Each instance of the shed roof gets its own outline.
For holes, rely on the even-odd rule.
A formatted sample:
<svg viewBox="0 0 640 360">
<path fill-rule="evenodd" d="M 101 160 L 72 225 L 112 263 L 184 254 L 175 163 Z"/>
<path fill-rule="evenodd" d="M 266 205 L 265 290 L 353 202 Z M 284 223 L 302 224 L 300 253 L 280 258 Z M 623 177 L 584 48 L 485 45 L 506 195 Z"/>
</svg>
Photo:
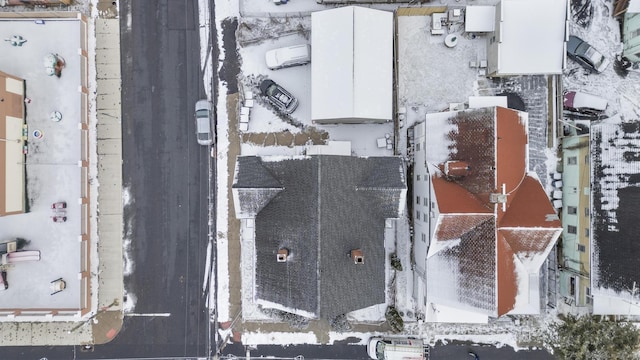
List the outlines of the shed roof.
<svg viewBox="0 0 640 360">
<path fill-rule="evenodd" d="M 388 120 L 392 119 L 393 13 L 385 11 L 353 6 L 339 8 L 312 13 L 312 89 L 311 116 L 312 120 L 340 119 L 369 119 Z"/>
<path fill-rule="evenodd" d="M 497 75 L 532 74 L 562 74 L 565 58 L 565 34 L 567 27 L 567 0 L 501 0 L 496 9 L 496 16 L 497 26 L 495 30 L 495 40 L 498 45 L 497 60 Z M 531 18 L 544 19 L 544 21 L 531 21 Z"/>
</svg>

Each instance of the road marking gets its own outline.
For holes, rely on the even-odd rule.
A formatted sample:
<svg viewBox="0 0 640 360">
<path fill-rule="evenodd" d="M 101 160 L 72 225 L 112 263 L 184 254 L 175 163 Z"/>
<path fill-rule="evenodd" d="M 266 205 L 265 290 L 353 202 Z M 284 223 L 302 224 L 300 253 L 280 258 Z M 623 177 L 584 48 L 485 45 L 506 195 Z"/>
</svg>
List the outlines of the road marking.
<svg viewBox="0 0 640 360">
<path fill-rule="evenodd" d="M 127 316 L 134 317 L 167 317 L 171 316 L 171 313 L 126 313 L 123 315 Z"/>
</svg>

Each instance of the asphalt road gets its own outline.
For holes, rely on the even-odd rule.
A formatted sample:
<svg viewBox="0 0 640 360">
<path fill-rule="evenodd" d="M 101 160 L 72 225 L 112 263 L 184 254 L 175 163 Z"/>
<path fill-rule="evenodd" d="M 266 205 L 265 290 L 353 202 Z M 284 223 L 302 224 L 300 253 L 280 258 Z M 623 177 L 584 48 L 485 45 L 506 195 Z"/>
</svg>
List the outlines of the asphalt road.
<svg viewBox="0 0 640 360">
<path fill-rule="evenodd" d="M 125 232 L 132 240 L 133 273 L 125 278 L 125 290 L 136 297 L 135 314 L 168 313 L 167 317 L 125 317 L 123 329 L 113 342 L 104 346 L 104 352 L 110 357 L 206 356 L 209 324 L 205 296 L 202 291 L 209 229 L 208 220 L 209 168 L 211 159 L 209 149 L 195 143 L 194 103 L 201 98 L 206 98 L 200 67 L 200 53 L 197 0 L 138 0 L 124 3 L 120 10 L 121 19 L 131 18 L 131 27 L 121 22 L 121 38 L 123 89 L 123 186 L 131 191 L 132 204 L 124 210 Z M 99 345 L 95 351 L 103 351 Z"/>
<path fill-rule="evenodd" d="M 342 343 L 337 343 L 333 345 L 305 345 L 291 346 L 265 345 L 250 349 L 250 357 L 254 359 L 263 358 L 295 360 L 297 356 L 302 356 L 306 360 L 346 359 L 363 360 L 370 359 L 365 346 Z M 455 342 L 446 344 L 438 344 L 431 349 L 429 360 L 470 360 L 469 351 L 476 353 L 479 359 L 504 360 L 551 360 L 555 358 L 544 350 L 515 351 L 509 346 L 498 348 L 489 345 L 481 346 L 464 343 Z M 231 344 L 226 347 L 222 358 L 231 359 L 246 359 L 246 351 L 241 344 Z"/>
</svg>

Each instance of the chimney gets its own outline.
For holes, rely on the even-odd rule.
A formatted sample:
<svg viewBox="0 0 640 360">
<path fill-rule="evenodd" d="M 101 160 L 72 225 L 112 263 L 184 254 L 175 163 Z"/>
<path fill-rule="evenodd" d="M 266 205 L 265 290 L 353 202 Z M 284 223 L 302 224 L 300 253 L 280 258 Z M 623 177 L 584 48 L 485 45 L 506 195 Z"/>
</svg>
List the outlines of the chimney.
<svg viewBox="0 0 640 360">
<path fill-rule="evenodd" d="M 277 255 L 277 262 L 286 262 L 288 257 L 289 251 L 287 248 L 282 248 L 278 250 Z"/>
<path fill-rule="evenodd" d="M 448 161 L 444 163 L 443 168 L 443 172 L 448 176 L 456 178 L 461 178 L 468 175 L 469 171 L 471 168 L 467 162 L 454 160 L 455 161 Z"/>
<path fill-rule="evenodd" d="M 353 259 L 355 265 L 356 264 L 364 264 L 364 256 L 362 251 L 360 250 L 362 249 L 354 249 L 350 251 L 349 256 L 349 257 Z"/>
</svg>

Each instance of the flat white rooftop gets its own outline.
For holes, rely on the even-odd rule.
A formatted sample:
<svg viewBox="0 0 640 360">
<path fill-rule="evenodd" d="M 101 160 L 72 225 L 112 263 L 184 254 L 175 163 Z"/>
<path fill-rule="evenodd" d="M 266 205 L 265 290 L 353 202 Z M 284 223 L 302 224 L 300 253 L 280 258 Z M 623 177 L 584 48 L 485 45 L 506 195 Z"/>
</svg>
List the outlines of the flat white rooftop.
<svg viewBox="0 0 640 360">
<path fill-rule="evenodd" d="M 56 309 L 79 310 L 81 306 L 81 282 L 80 277 L 83 246 L 79 239 L 82 233 L 81 206 L 81 148 L 88 144 L 82 144 L 80 126 L 82 111 L 88 111 L 82 107 L 81 76 L 83 63 L 79 51 L 82 39 L 81 20 L 71 18 L 67 19 L 47 19 L 40 24 L 31 19 L 16 20 L 0 19 L 0 38 L 5 39 L 17 34 L 28 40 L 21 46 L 13 46 L 8 42 L 1 42 L 0 69 L 5 72 L 26 79 L 26 96 L 32 101 L 25 105 L 28 129 L 28 153 L 26 159 L 27 213 L 0 217 L 0 242 L 22 237 L 30 242 L 23 250 L 40 250 L 41 260 L 11 264 L 7 270 L 8 290 L 0 289 L 0 312 L 9 309 Z M 48 75 L 44 64 L 47 54 L 57 54 L 63 58 L 66 64 L 60 77 Z M 66 201 L 66 222 L 54 223 L 51 204 L 60 201 Z M 52 296 L 51 282 L 60 278 L 66 282 L 66 289 Z M 57 110 L 62 116 L 61 121 L 52 121 L 51 113 Z M 41 139 L 34 138 L 34 130 L 39 130 L 43 135 Z"/>
</svg>

